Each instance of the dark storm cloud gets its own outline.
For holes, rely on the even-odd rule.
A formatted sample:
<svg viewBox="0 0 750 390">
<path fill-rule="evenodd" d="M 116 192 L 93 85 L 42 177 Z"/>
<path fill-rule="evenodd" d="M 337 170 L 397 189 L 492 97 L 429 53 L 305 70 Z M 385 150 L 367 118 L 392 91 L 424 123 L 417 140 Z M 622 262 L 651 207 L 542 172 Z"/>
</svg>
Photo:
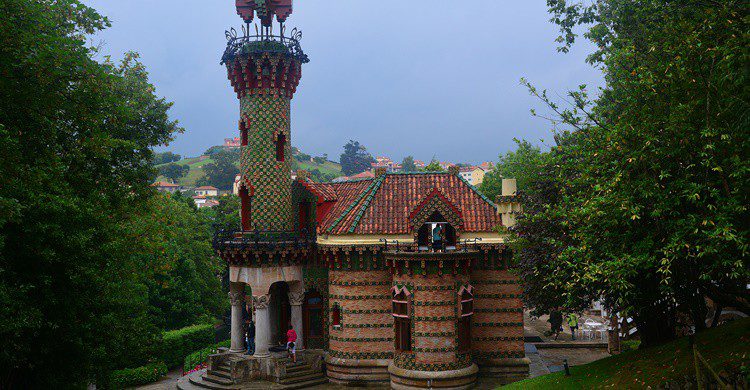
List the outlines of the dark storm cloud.
<svg viewBox="0 0 750 390">
<path fill-rule="evenodd" d="M 373 153 L 398 159 L 410 154 L 425 161 L 434 156 L 442 160 L 476 162 L 495 160 L 498 154 L 512 147 L 514 137 L 532 140 L 550 139 L 549 124 L 530 116 L 528 109 L 541 106 L 518 82 L 524 76 L 536 85 L 561 94 L 581 83 L 600 85 L 602 76 L 583 61 L 591 46 L 578 46 L 567 55 L 555 52 L 557 29 L 549 22 L 544 1 L 473 0 L 469 2 L 425 0 L 297 0 L 288 27 L 298 26 L 304 33 L 303 46 L 312 61 L 304 67 L 302 81 L 293 102 L 292 143 L 313 155 L 325 153 L 336 159 L 347 139 L 358 139 Z M 125 50 L 139 51 L 159 94 L 176 103 L 171 113 L 187 130 L 167 148 L 192 157 L 236 134 L 238 103 L 219 61 L 225 43 L 224 30 L 241 24 L 232 0 L 85 0 L 111 19 L 114 26 L 94 38 L 105 42 L 105 51 L 118 59 Z"/>
</svg>

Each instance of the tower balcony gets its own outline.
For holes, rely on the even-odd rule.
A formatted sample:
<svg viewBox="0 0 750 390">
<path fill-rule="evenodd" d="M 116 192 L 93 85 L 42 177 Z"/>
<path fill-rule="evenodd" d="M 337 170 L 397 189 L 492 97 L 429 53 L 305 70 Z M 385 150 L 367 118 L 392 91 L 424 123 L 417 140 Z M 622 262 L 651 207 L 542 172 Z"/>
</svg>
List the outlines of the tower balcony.
<svg viewBox="0 0 750 390">
<path fill-rule="evenodd" d="M 285 36 L 282 30 L 282 35 L 277 35 L 257 33 L 254 35 L 250 35 L 247 29 L 243 27 L 243 36 L 237 36 L 237 31 L 233 28 L 225 32 L 227 40 L 227 46 L 221 60 L 221 64 L 228 64 L 238 57 L 245 56 L 258 56 L 264 54 L 278 54 L 295 59 L 301 63 L 309 63 L 309 58 L 302 50 L 300 42 L 303 33 L 295 28 L 290 36 Z"/>
<path fill-rule="evenodd" d="M 298 231 L 272 231 L 268 230 L 242 231 L 236 231 L 232 229 L 220 229 L 215 232 L 212 244 L 214 249 L 220 257 L 231 265 L 254 266 L 299 264 L 305 261 L 314 253 L 316 238 L 315 233 L 310 233 L 305 229 Z"/>
</svg>

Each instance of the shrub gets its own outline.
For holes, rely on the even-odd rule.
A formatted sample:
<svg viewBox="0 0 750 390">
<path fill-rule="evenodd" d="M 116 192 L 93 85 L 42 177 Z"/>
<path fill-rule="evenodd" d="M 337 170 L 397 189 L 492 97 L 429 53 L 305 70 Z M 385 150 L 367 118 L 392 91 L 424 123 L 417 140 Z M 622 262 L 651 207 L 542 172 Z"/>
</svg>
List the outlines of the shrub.
<svg viewBox="0 0 750 390">
<path fill-rule="evenodd" d="M 109 384 L 111 389 L 121 389 L 155 382 L 161 379 L 167 372 L 167 367 L 163 362 L 159 362 L 140 367 L 114 371 L 110 376 L 110 380 Z"/>
<path fill-rule="evenodd" d="M 625 352 L 629 351 L 636 350 L 639 348 L 640 344 L 640 340 L 623 340 L 625 341 L 621 341 L 621 352 Z"/>
<path fill-rule="evenodd" d="M 169 368 L 180 366 L 183 362 L 184 357 L 196 350 L 212 345 L 215 342 L 213 325 L 209 324 L 200 324 L 166 332 L 163 335 L 161 350 L 161 357 Z"/>
<path fill-rule="evenodd" d="M 194 369 L 198 366 L 202 366 L 206 361 L 208 356 L 217 352 L 218 348 L 223 347 L 230 347 L 230 340 L 226 340 L 212 346 L 201 349 L 194 352 L 186 356 L 184 360 L 183 367 L 183 371 L 188 372 Z"/>
</svg>

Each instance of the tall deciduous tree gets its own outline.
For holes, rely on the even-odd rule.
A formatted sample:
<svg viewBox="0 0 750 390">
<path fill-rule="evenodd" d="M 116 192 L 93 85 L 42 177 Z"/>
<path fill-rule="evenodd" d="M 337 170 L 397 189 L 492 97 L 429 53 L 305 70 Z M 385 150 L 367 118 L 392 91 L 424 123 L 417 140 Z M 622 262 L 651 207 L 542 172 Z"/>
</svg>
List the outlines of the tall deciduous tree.
<svg viewBox="0 0 750 390">
<path fill-rule="evenodd" d="M 519 219 L 517 245 L 525 282 L 559 292 L 572 307 L 596 297 L 635 320 L 644 345 L 651 345 L 674 337 L 682 312 L 699 331 L 705 326 L 707 296 L 719 303 L 750 311 L 747 283 L 750 278 L 749 246 L 750 130 L 750 35 L 750 6 L 747 2 L 657 1 L 635 3 L 623 0 L 599 0 L 590 5 L 570 4 L 563 0 L 547 0 L 555 22 L 561 26 L 562 52 L 575 42 L 575 26 L 586 26 L 585 36 L 598 47 L 588 61 L 602 69 L 607 84 L 594 99 L 588 95 L 585 86 L 569 93 L 571 107 L 562 107 L 532 86 L 529 90 L 548 104 L 554 122 L 571 130 L 559 135 L 547 165 L 549 183 L 534 198 L 526 199 L 527 214 Z M 533 243 L 549 243 L 554 250 L 535 257 Z"/>
<path fill-rule="evenodd" d="M 401 166 L 402 166 L 402 171 L 405 172 L 416 172 L 417 168 L 415 164 L 413 156 L 408 156 L 403 159 Z"/>
<path fill-rule="evenodd" d="M 375 163 L 375 159 L 367 152 L 366 148 L 357 141 L 350 140 L 344 147 L 344 151 L 340 157 L 340 163 L 343 174 L 349 176 L 363 172 L 371 167 L 371 163 Z"/>
<path fill-rule="evenodd" d="M 187 175 L 190 169 L 190 165 L 181 165 L 173 163 L 169 163 L 158 167 L 159 174 L 175 182 L 179 179 Z"/>
<path fill-rule="evenodd" d="M 198 181 L 198 185 L 211 185 L 223 190 L 228 190 L 232 189 L 235 177 L 239 173 L 239 169 L 237 163 L 239 159 L 239 150 L 223 150 L 212 154 L 213 162 L 205 165 L 204 168 L 205 176 Z"/>
<path fill-rule="evenodd" d="M 156 96 L 143 66 L 132 53 L 119 64 L 92 60 L 95 50 L 86 46 L 86 35 L 108 26 L 108 21 L 92 9 L 75 0 L 5 0 L 0 3 L 0 143 L 0 311 L 0 388 L 80 388 L 94 380 L 103 383 L 109 370 L 131 364 L 147 350 L 157 331 L 148 321 L 146 277 L 149 272 L 129 252 L 138 236 L 126 241 L 122 235 L 122 226 L 153 192 L 149 185 L 154 173 L 151 165 L 154 146 L 165 144 L 179 128 L 166 114 L 171 104 Z"/>
<path fill-rule="evenodd" d="M 530 186 L 532 181 L 534 181 L 542 162 L 541 152 L 540 148 L 525 140 L 515 140 L 517 144 L 516 150 L 509 151 L 505 154 L 499 156 L 499 160 L 494 169 L 486 173 L 480 187 L 480 191 L 491 199 L 495 199 L 502 191 L 502 178 L 516 178 L 518 188 L 526 188 Z"/>
</svg>

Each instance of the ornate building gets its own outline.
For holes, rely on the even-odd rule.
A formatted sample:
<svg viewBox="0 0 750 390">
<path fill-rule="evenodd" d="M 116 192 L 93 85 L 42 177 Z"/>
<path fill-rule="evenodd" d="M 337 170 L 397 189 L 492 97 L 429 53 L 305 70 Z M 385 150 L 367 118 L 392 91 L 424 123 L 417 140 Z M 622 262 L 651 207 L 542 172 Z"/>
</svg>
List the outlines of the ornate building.
<svg viewBox="0 0 750 390">
<path fill-rule="evenodd" d="M 226 230 L 216 236 L 214 244 L 219 255 L 229 264 L 232 317 L 231 350 L 213 357 L 203 382 L 230 385 L 259 377 L 301 387 L 327 381 L 350 385 L 389 384 L 394 388 L 470 388 L 480 375 L 499 377 L 510 382 L 528 375 L 528 362 L 524 354 L 521 286 L 508 268 L 512 259 L 501 234 L 504 218 L 497 205 L 477 191 L 454 168 L 448 173 L 388 173 L 379 168 L 374 178 L 333 183 L 313 183 L 303 171 L 290 181 L 291 159 L 290 103 L 301 77 L 301 67 L 308 61 L 299 44 L 299 34 L 285 35 L 283 24 L 292 11 L 291 0 L 237 0 L 237 11 L 248 25 L 242 38 L 229 33 L 229 45 L 222 59 L 240 102 L 241 175 L 240 186 L 242 229 Z M 270 351 L 284 341 L 289 323 L 297 330 L 301 362 L 294 366 L 284 360 L 284 355 Z M 255 354 L 244 358 L 243 324 L 250 315 L 255 323 Z M 517 210 L 514 182 L 508 181 L 505 197 L 501 198 L 502 211 Z M 262 24 L 259 34 L 249 37 L 249 24 L 257 15 Z M 273 15 L 279 23 L 279 36 L 271 34 Z M 290 374 L 304 372 L 296 382 L 289 381 Z"/>
</svg>

